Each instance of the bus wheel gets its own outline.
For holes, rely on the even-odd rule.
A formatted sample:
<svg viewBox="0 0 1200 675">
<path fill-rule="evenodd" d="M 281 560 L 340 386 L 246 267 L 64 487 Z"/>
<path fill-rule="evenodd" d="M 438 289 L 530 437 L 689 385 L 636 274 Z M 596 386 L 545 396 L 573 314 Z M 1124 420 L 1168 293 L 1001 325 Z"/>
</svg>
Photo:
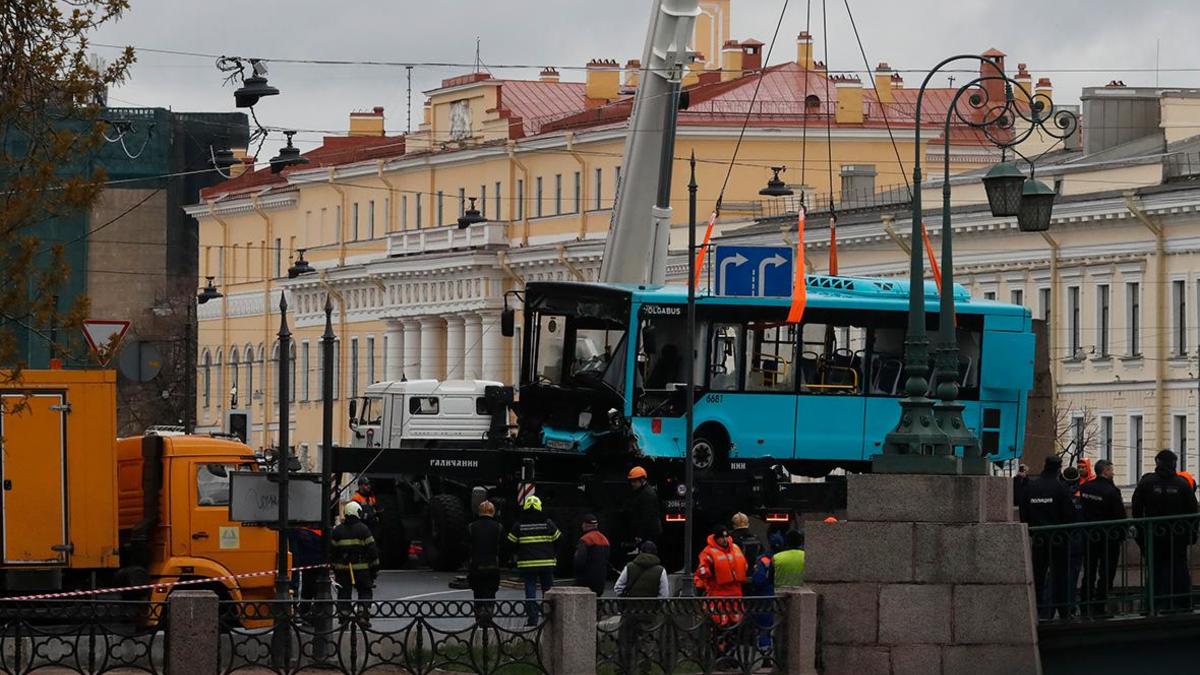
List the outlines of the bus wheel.
<svg viewBox="0 0 1200 675">
<path fill-rule="evenodd" d="M 422 541 L 426 562 L 434 569 L 440 571 L 455 571 L 461 566 L 467 534 L 468 517 L 466 509 L 461 500 L 453 495 L 440 494 L 432 497 L 429 503 L 427 517 L 424 524 Z"/>
<path fill-rule="evenodd" d="M 711 431 L 706 430 L 697 432 L 693 439 L 692 452 L 692 460 L 695 470 L 701 472 L 708 472 L 717 468 L 724 460 L 727 453 L 727 444 L 722 442 L 718 434 Z"/>
</svg>

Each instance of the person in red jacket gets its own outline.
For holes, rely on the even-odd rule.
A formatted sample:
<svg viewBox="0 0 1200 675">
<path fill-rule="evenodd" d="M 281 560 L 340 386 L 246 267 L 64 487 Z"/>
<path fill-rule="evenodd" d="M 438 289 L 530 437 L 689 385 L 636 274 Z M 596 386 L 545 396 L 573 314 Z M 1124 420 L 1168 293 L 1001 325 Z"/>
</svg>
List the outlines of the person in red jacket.
<svg viewBox="0 0 1200 675">
<path fill-rule="evenodd" d="M 742 585 L 747 581 L 747 563 L 741 550 L 732 540 L 726 527 L 722 525 L 716 527 L 707 539 L 707 545 L 700 554 L 693 581 L 695 588 L 705 596 L 715 598 L 742 598 Z M 741 620 L 740 602 L 713 602 L 710 606 L 711 617 L 715 623 L 722 627 L 737 623 Z"/>
</svg>

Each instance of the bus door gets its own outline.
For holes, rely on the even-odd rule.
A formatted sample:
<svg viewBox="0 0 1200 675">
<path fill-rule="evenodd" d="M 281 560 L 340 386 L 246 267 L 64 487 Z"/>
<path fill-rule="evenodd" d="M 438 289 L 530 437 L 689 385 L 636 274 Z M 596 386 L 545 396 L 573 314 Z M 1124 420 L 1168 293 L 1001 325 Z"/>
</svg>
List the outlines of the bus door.
<svg viewBox="0 0 1200 675">
<path fill-rule="evenodd" d="M 795 398 L 795 434 L 794 457 L 798 460 L 860 460 L 863 454 L 864 417 L 866 413 L 866 400 L 863 394 L 864 381 L 865 331 L 860 327 L 840 326 L 822 320 L 802 323 L 802 337 L 794 369 L 798 394 Z"/>
<path fill-rule="evenodd" d="M 735 421 L 729 429 L 736 457 L 785 459 L 792 457 L 795 431 L 795 327 L 783 323 L 751 323 L 741 326 L 714 324 L 713 369 L 710 379 L 710 392 L 705 399 L 715 399 Z"/>
</svg>

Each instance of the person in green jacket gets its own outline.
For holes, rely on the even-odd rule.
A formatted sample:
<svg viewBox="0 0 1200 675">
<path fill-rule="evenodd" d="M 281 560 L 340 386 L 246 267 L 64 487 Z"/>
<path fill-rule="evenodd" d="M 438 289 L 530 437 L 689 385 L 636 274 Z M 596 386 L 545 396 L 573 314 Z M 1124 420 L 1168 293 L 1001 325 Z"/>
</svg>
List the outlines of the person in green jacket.
<svg viewBox="0 0 1200 675">
<path fill-rule="evenodd" d="M 662 648 L 656 639 L 662 635 L 652 629 L 660 619 L 658 603 L 648 601 L 628 604 L 624 607 L 618 630 L 618 652 L 624 673 L 642 672 L 649 673 L 653 659 L 651 653 Z M 615 595 L 624 598 L 653 599 L 667 599 L 670 594 L 668 576 L 657 553 L 657 547 L 653 541 L 646 540 L 641 542 L 636 556 L 622 571 L 614 587 Z"/>
<path fill-rule="evenodd" d="M 774 554 L 772 567 L 773 571 L 773 584 L 775 589 L 786 587 L 793 587 L 803 585 L 805 564 L 804 537 L 802 532 L 795 530 L 789 530 L 784 536 L 784 549 Z"/>
</svg>

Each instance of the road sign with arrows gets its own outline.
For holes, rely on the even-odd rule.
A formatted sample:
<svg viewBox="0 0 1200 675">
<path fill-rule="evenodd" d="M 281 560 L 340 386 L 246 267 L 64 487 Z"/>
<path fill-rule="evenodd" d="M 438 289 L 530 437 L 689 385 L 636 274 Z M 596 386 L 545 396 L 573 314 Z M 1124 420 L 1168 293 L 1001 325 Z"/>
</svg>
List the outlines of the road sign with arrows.
<svg viewBox="0 0 1200 675">
<path fill-rule="evenodd" d="M 715 275 L 715 290 L 718 295 L 729 296 L 777 297 L 790 296 L 792 291 L 793 261 L 793 248 L 785 246 L 717 246 L 714 257 Z"/>
</svg>

